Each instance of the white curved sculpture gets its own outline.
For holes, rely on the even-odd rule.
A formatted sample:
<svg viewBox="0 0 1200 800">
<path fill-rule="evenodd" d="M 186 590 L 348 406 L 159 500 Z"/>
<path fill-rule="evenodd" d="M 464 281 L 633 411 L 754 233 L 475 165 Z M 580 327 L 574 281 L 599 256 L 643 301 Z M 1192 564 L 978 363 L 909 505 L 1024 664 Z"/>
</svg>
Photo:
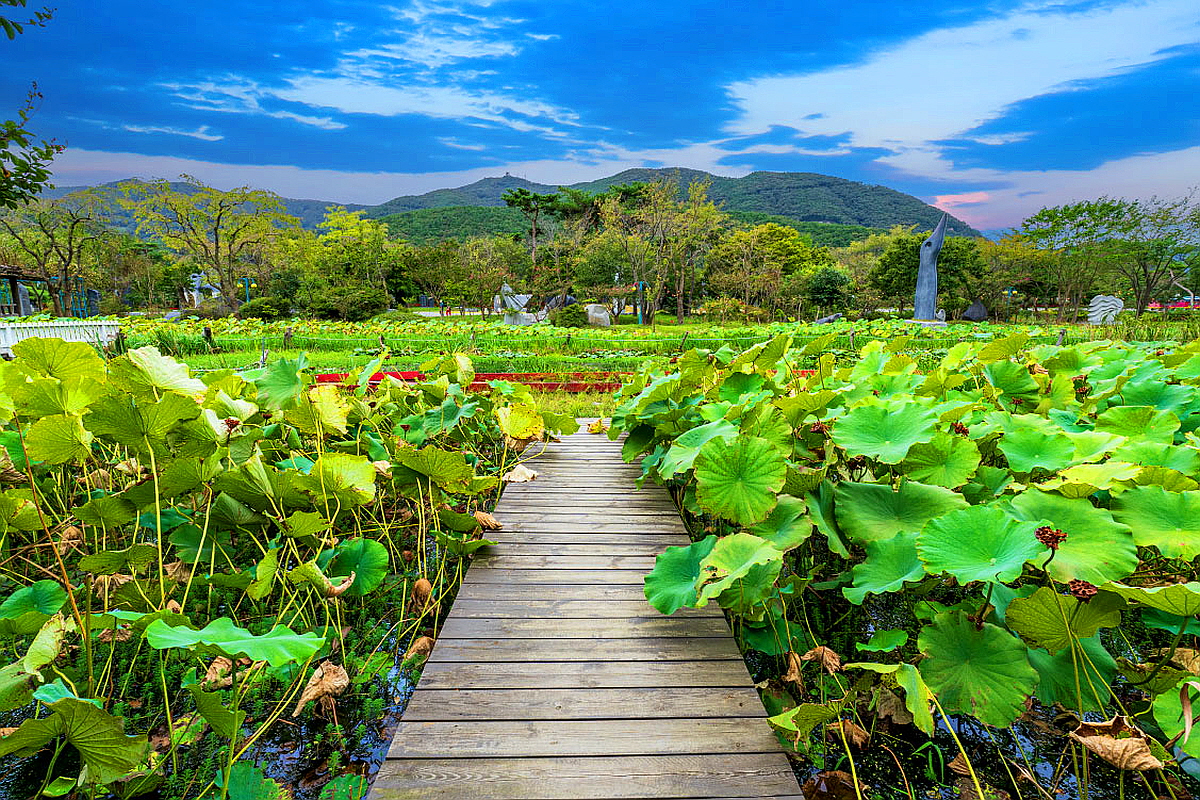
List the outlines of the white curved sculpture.
<svg viewBox="0 0 1200 800">
<path fill-rule="evenodd" d="M 1118 297 L 1107 295 L 1097 295 L 1091 300 L 1088 310 L 1088 323 L 1094 325 L 1110 325 L 1114 323 L 1118 315 L 1124 308 L 1123 300 Z"/>
</svg>

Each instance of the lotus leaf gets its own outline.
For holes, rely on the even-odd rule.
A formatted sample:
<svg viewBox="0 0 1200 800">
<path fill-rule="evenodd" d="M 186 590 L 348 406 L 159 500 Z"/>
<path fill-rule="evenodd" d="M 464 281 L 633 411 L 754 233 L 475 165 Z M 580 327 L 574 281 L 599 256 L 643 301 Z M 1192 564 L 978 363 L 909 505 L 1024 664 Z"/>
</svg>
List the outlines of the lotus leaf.
<svg viewBox="0 0 1200 800">
<path fill-rule="evenodd" d="M 808 501 L 809 512 L 813 522 L 817 529 L 826 537 L 827 545 L 832 552 L 847 559 L 850 554 L 837 522 L 834 510 L 835 490 L 832 484 L 827 480 L 822 480 L 813 497 Z"/>
<path fill-rule="evenodd" d="M 852 668 L 869 670 L 881 674 L 894 674 L 897 684 L 905 691 L 905 706 L 913 718 L 914 725 L 929 736 L 934 733 L 934 721 L 930 708 L 933 697 L 929 687 L 916 667 L 908 663 L 890 664 L 881 664 L 861 662 L 854 662 L 843 665 L 847 670 Z"/>
<path fill-rule="evenodd" d="M 324 638 L 312 633 L 297 634 L 287 627 L 281 625 L 262 635 L 256 635 L 236 626 L 229 618 L 221 617 L 199 630 L 171 626 L 157 619 L 145 629 L 146 642 L 156 649 L 182 648 L 195 649 L 208 646 L 229 657 L 245 656 L 255 661 L 262 660 L 275 667 L 294 662 L 303 662 L 312 657 L 324 644 Z"/>
<path fill-rule="evenodd" d="M 0 619 L 15 619 L 23 615 L 33 612 L 47 616 L 52 615 L 60 611 L 67 598 L 66 592 L 56 580 L 39 580 L 32 584 L 15 591 L 0 605 Z"/>
<path fill-rule="evenodd" d="M 238 761 L 231 766 L 228 781 L 227 800 L 289 800 L 291 795 L 275 780 L 266 776 L 262 769 L 248 761 Z M 224 782 L 222 773 L 218 773 L 217 785 L 221 786 Z"/>
<path fill-rule="evenodd" d="M 414 448 L 400 447 L 395 454 L 396 465 L 393 469 L 393 477 L 400 483 L 407 481 L 415 482 L 419 476 L 425 477 L 446 491 L 466 492 L 470 487 L 474 471 L 461 452 L 443 450 L 431 445 L 418 450 Z M 368 468 L 374 473 L 368 462 Z"/>
<path fill-rule="evenodd" d="M 269 548 L 254 568 L 254 580 L 247 586 L 246 591 L 247 596 L 254 600 L 261 600 L 267 597 L 273 588 L 275 579 L 279 569 L 279 548 Z"/>
<path fill-rule="evenodd" d="M 659 465 L 659 473 L 665 477 L 671 477 L 692 468 L 694 462 L 702 446 L 718 436 L 730 443 L 738 437 L 738 427 L 722 419 L 704 424 L 685 432 L 676 438 Z"/>
<path fill-rule="evenodd" d="M 719 438 L 711 440 L 701 448 L 695 462 L 698 503 L 707 511 L 742 524 L 752 524 L 763 520 L 777 503 L 776 493 L 782 488 L 786 474 L 785 461 L 776 448 L 764 440 L 752 437 L 742 437 L 729 444 Z"/>
<path fill-rule="evenodd" d="M 1087 497 L 1100 490 L 1118 492 L 1127 489 L 1130 483 L 1142 473 L 1142 468 L 1137 465 L 1111 460 L 1100 464 L 1084 464 L 1073 466 L 1063 470 L 1055 477 L 1040 484 L 1043 489 L 1057 492 L 1069 498 Z"/>
<path fill-rule="evenodd" d="M 333 512 L 338 508 L 347 509 L 370 502 L 375 496 L 375 468 L 364 456 L 325 452 L 316 460 L 309 474 L 298 478 L 297 483 L 301 489 L 308 492 L 319 502 Z"/>
<path fill-rule="evenodd" d="M 1047 525 L 1066 532 L 1067 538 L 1059 546 L 1047 569 L 1054 579 L 1063 582 L 1077 578 L 1098 585 L 1125 577 L 1134 571 L 1138 565 L 1137 551 L 1132 534 L 1126 525 L 1116 522 L 1108 511 L 1094 506 L 1086 500 L 1065 498 L 1056 494 L 1031 489 L 1013 498 L 1003 509 L 1018 519 Z M 1045 561 L 1045 555 L 1039 553 L 1031 562 L 1040 567 Z"/>
<path fill-rule="evenodd" d="M 1185 753 L 1195 758 L 1200 758 L 1200 725 L 1193 726 L 1190 735 L 1185 739 L 1183 735 L 1185 729 L 1182 696 L 1187 695 L 1193 716 L 1200 707 L 1200 686 L 1195 685 L 1198 680 L 1192 677 L 1154 698 L 1152 709 L 1154 719 L 1167 737 L 1180 737 L 1176 745 Z"/>
<path fill-rule="evenodd" d="M 1200 620 L 1183 617 L 1152 608 L 1142 610 L 1141 620 L 1145 627 L 1168 631 L 1173 634 L 1177 633 L 1183 628 L 1185 635 L 1200 635 Z"/>
<path fill-rule="evenodd" d="M 1030 427 L 1023 427 L 1011 432 L 1004 434 L 997 445 L 1005 456 L 1014 472 L 1028 474 L 1039 468 L 1048 472 L 1056 472 L 1070 465 L 1075 459 L 1075 445 L 1067 435 L 1060 433 L 1047 433 Z"/>
<path fill-rule="evenodd" d="M 1107 409 L 1097 417 L 1095 426 L 1096 430 L 1124 436 L 1130 439 L 1142 438 L 1147 440 L 1170 443 L 1173 435 L 1180 425 L 1179 418 L 1172 413 L 1158 410 L 1150 406 L 1118 406 Z"/>
<path fill-rule="evenodd" d="M 835 512 L 839 527 L 852 541 L 861 544 L 890 538 L 900 533 L 920 531 L 929 521 L 955 510 L 966 509 L 968 505 L 963 498 L 946 488 L 909 481 L 902 482 L 895 490 L 887 484 L 857 483 L 847 481 L 839 484 L 835 491 Z"/>
<path fill-rule="evenodd" d="M 1037 382 L 1033 379 L 1025 366 L 1008 360 L 1002 360 L 984 366 L 983 373 L 989 383 L 1003 395 L 1007 398 L 1028 398 L 1037 394 L 1039 390 Z"/>
<path fill-rule="evenodd" d="M 855 565 L 851 572 L 853 585 L 842 589 L 843 594 L 852 604 L 861 605 L 868 594 L 881 594 L 901 590 L 907 581 L 917 581 L 925 577 L 925 569 L 917 554 L 916 543 L 918 533 L 914 531 L 894 534 L 891 538 L 870 541 L 865 544 L 866 560 Z"/>
<path fill-rule="evenodd" d="M 980 349 L 976 356 L 979 361 L 986 364 L 1010 358 L 1016 355 L 1024 349 L 1029 339 L 1029 335 L 1021 330 L 1004 338 L 991 342 Z"/>
<path fill-rule="evenodd" d="M 1128 600 L 1181 617 L 1191 617 L 1200 614 L 1200 582 L 1189 582 L 1151 588 L 1136 587 L 1115 583 L 1110 583 L 1104 586 L 1104 590 L 1116 593 Z"/>
<path fill-rule="evenodd" d="M 15 730 L 0 739 L 0 756 L 16 753 L 22 756 L 32 755 L 60 735 L 74 747 L 88 771 L 88 780 L 101 785 L 116 781 L 137 767 L 148 749 L 146 735 L 126 736 L 120 719 L 86 701 L 68 698 L 49 705 L 50 716 L 40 719 L 27 719 Z"/>
<path fill-rule="evenodd" d="M 1164 556 L 1191 560 L 1200 555 L 1200 491 L 1170 492 L 1158 486 L 1138 486 L 1114 497 L 1112 504 L 1113 517 L 1132 529 L 1135 542 L 1140 546 L 1156 546 Z"/>
<path fill-rule="evenodd" d="M 1086 604 L 1069 595 L 1060 595 L 1048 587 L 1041 587 L 1029 597 L 1012 599 L 1005 611 L 1005 620 L 1010 629 L 1031 645 L 1055 653 L 1069 648 L 1077 641 L 1094 637 L 1101 628 L 1116 627 L 1121 623 L 1121 610 L 1125 603 L 1118 595 L 1107 592 L 1099 594 Z"/>
<path fill-rule="evenodd" d="M 978 448 L 971 440 L 938 432 L 932 441 L 926 444 L 916 444 L 910 450 L 902 465 L 906 473 L 915 480 L 952 489 L 963 485 L 974 475 L 980 464 L 981 458 Z"/>
<path fill-rule="evenodd" d="M 1034 536 L 1035 524 L 1013 519 L 998 508 L 987 506 L 974 506 L 936 518 L 924 526 L 917 539 L 918 554 L 930 573 L 946 572 L 962 582 L 979 581 L 1011 582 L 1019 577 L 1026 562 L 1046 549 Z"/>
<path fill-rule="evenodd" d="M 937 416 L 931 409 L 910 402 L 890 405 L 877 404 L 861 405 L 852 409 L 837 421 L 833 429 L 833 441 L 852 456 L 867 456 L 888 464 L 895 464 L 904 460 L 913 444 L 930 442 L 935 437 Z"/>
<path fill-rule="evenodd" d="M 328 435 L 332 433 L 345 434 L 347 430 L 349 407 L 336 386 L 331 384 L 323 384 L 307 389 L 295 405 L 285 412 L 285 419 L 304 432 L 316 435 Z"/>
<path fill-rule="evenodd" d="M 782 565 L 782 553 L 769 542 L 757 536 L 745 533 L 736 533 L 717 540 L 711 551 L 700 561 L 700 576 L 696 583 L 698 598 L 696 607 L 704 607 L 712 599 L 731 587 L 737 580 L 745 577 L 755 565 L 777 565 L 774 570 L 776 576 Z"/>
<path fill-rule="evenodd" d="M 684 547 L 672 546 L 656 557 L 655 568 L 644 578 L 644 592 L 649 603 L 662 613 L 669 615 L 684 607 L 694 607 L 698 599 L 696 585 L 701 575 L 701 563 L 711 552 L 718 539 L 714 534 Z"/>
<path fill-rule="evenodd" d="M 867 642 L 856 644 L 857 650 L 873 652 L 891 652 L 907 643 L 909 636 L 906 631 L 898 629 L 875 631 Z"/>
<path fill-rule="evenodd" d="M 157 549 L 154 545 L 146 544 L 135 544 L 120 550 L 108 550 L 85 556 L 81 558 L 78 565 L 81 570 L 98 575 L 111 575 L 127 569 L 137 569 L 157 560 Z"/>
<path fill-rule="evenodd" d="M 307 378 L 303 373 L 308 368 L 307 357 L 303 352 L 296 360 L 282 358 L 274 361 L 263 369 L 247 374 L 247 378 L 257 387 L 260 402 L 272 411 L 279 411 L 291 408 L 299 401 L 307 384 Z"/>
<path fill-rule="evenodd" d="M 1128 382 L 1123 386 L 1120 393 L 1127 406 L 1149 406 L 1161 411 L 1179 412 L 1187 407 L 1195 400 L 1197 391 L 1195 387 L 1169 383 L 1161 379 L 1148 379 Z"/>
<path fill-rule="evenodd" d="M 779 550 L 785 552 L 796 548 L 812 535 L 813 525 L 806 513 L 807 505 L 803 499 L 786 495 L 780 495 L 776 506 L 764 520 L 749 528 L 749 532 L 766 540 Z"/>
<path fill-rule="evenodd" d="M 535 406 L 523 403 L 498 407 L 495 412 L 500 428 L 505 434 L 515 440 L 535 440 L 541 438 L 545 430 L 545 425 L 541 414 Z"/>
<path fill-rule="evenodd" d="M 51 464 L 60 464 L 79 460 L 90 454 L 90 445 L 93 438 L 92 434 L 84 428 L 81 418 L 73 414 L 61 414 L 41 418 L 31 426 L 25 435 L 25 442 L 29 458 Z"/>
<path fill-rule="evenodd" d="M 236 740 L 241 734 L 241 729 L 247 715 L 245 711 L 227 708 L 223 705 L 221 693 L 205 691 L 196 679 L 195 672 L 193 669 L 184 680 L 183 687 L 189 691 L 200 715 L 212 728 L 217 734 L 227 739 Z"/>
<path fill-rule="evenodd" d="M 918 639 L 919 650 L 927 657 L 919 665 L 920 676 L 934 693 L 945 712 L 971 714 L 986 724 L 998 727 L 1007 727 L 1025 710 L 1023 701 L 1035 691 L 1039 676 L 1028 660 L 1028 650 L 1021 641 L 997 626 L 985 622 L 980 629 L 963 612 L 943 612 L 921 630 Z"/>
<path fill-rule="evenodd" d="M 823 704 L 813 703 L 803 703 L 789 710 L 766 719 L 771 725 L 794 734 L 798 740 L 806 737 L 817 727 L 837 718 L 841 711 L 841 703 L 832 702 Z"/>
<path fill-rule="evenodd" d="M 1038 700 L 1049 707 L 1056 703 L 1079 712 L 1103 711 L 1111 698 L 1110 684 L 1118 672 L 1116 662 L 1101 643 L 1099 635 L 1081 640 L 1072 647 L 1053 655 L 1037 648 L 1029 651 L 1029 661 L 1039 674 L 1037 693 Z"/>
<path fill-rule="evenodd" d="M 356 538 L 342 542 L 334 550 L 323 552 L 317 562 L 331 579 L 335 579 L 355 575 L 354 581 L 343 595 L 350 597 L 361 597 L 372 591 L 380 585 L 387 574 L 390 561 L 386 546 L 372 539 Z"/>
</svg>

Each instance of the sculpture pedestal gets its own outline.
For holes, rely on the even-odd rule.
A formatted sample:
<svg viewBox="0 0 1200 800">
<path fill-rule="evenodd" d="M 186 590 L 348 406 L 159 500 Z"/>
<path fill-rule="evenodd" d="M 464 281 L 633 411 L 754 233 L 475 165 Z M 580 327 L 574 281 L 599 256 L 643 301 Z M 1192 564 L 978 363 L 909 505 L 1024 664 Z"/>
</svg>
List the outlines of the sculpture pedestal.
<svg viewBox="0 0 1200 800">
<path fill-rule="evenodd" d="M 947 326 L 947 322 L 940 320 L 921 320 L 910 319 L 904 321 L 906 322 L 928 328 L 942 328 Z"/>
</svg>

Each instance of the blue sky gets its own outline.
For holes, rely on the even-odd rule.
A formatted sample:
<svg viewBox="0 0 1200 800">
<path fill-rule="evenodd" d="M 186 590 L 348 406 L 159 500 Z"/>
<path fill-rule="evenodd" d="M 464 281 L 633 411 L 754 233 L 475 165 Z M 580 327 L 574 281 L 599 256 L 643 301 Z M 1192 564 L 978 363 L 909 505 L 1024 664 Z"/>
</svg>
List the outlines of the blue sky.
<svg viewBox="0 0 1200 800">
<path fill-rule="evenodd" d="M 191 174 L 218 186 L 255 185 L 289 196 L 369 203 L 509 172 L 549 184 L 589 180 L 633 166 L 686 166 L 735 177 L 756 170 L 814 171 L 894 187 L 935 203 L 982 228 L 1010 226 L 1041 206 L 1101 195 L 1181 195 L 1200 182 L 1200 13 L 1198 0 L 997 3 L 848 0 L 838 3 L 680 1 L 604 3 L 563 0 L 398 0 L 390 5 L 360 0 L 294 0 L 288 3 L 61 1 L 52 23 L 1 45 L 0 99 L 13 108 L 34 79 L 45 96 L 34 119 L 35 130 L 69 145 L 55 166 L 58 185 L 90 184 L 127 177 Z"/>
</svg>

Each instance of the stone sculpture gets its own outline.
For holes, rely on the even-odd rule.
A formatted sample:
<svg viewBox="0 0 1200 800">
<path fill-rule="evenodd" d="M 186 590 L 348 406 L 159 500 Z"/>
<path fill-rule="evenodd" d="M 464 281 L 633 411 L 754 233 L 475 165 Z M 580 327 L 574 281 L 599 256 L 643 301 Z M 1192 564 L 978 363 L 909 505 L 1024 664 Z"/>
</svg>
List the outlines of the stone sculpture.
<svg viewBox="0 0 1200 800">
<path fill-rule="evenodd" d="M 989 313 L 987 309 L 981 301 L 975 300 L 963 314 L 963 318 L 969 321 L 976 322 L 986 321 L 989 317 Z"/>
<path fill-rule="evenodd" d="M 920 259 L 915 298 L 913 319 L 920 322 L 936 322 L 936 305 L 938 289 L 937 260 L 944 243 L 947 220 L 948 215 L 944 214 L 931 234 L 922 244 L 920 250 Z"/>
<path fill-rule="evenodd" d="M 1118 297 L 1107 295 L 1096 295 L 1091 301 L 1088 308 L 1088 323 L 1094 325 L 1110 325 L 1114 323 L 1118 315 L 1124 308 L 1123 300 Z"/>
</svg>

